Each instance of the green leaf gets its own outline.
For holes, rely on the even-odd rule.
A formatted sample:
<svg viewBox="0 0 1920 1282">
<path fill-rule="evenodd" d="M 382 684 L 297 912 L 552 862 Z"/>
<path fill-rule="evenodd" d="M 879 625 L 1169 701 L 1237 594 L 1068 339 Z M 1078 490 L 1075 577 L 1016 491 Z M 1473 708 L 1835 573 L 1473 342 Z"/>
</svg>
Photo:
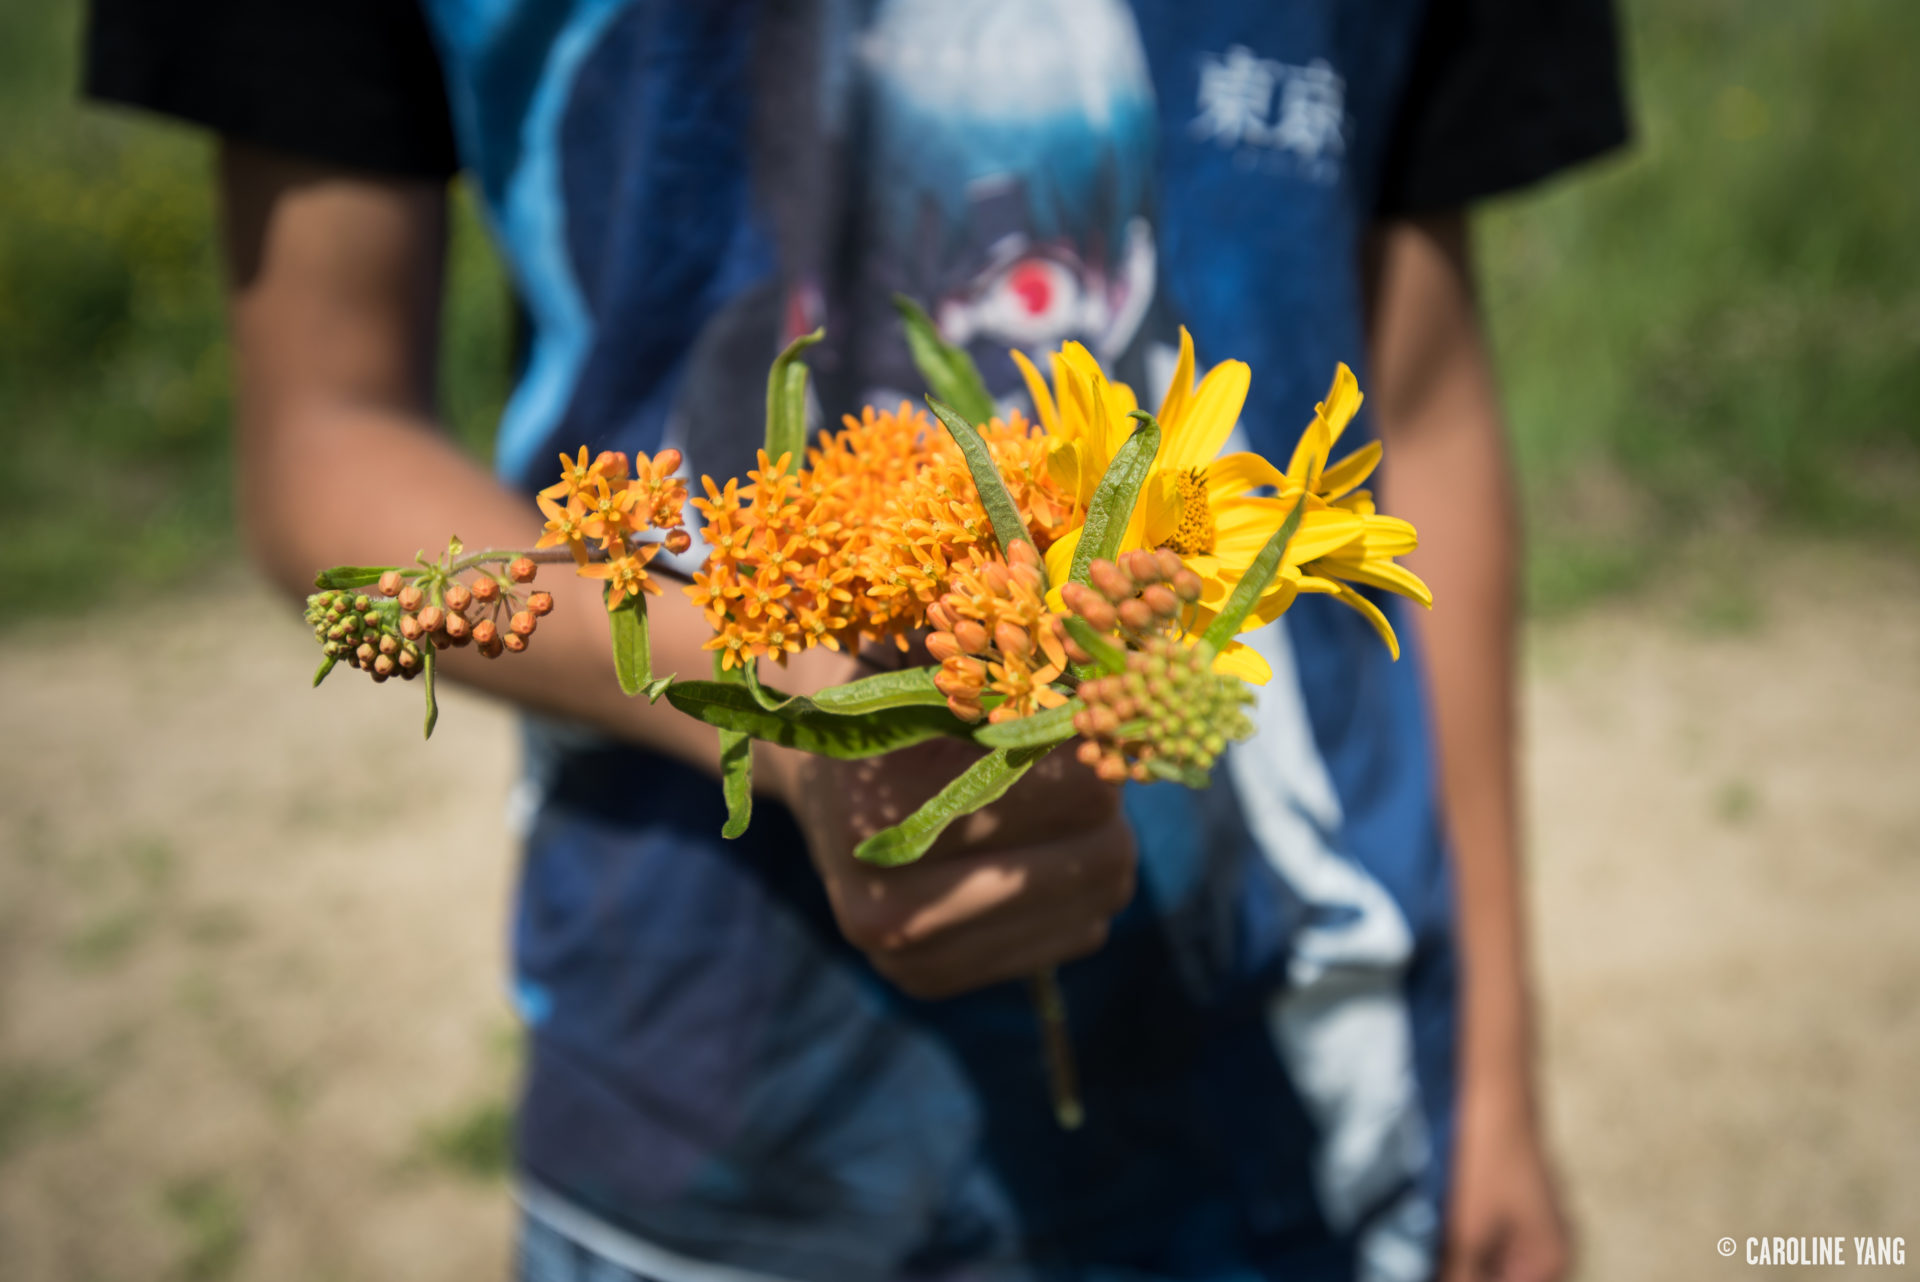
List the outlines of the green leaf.
<svg viewBox="0 0 1920 1282">
<path fill-rule="evenodd" d="M 609 613 L 615 670 L 622 692 L 629 696 L 640 694 L 651 681 L 649 628 L 644 600 L 637 593 L 623 601 L 619 607 Z"/>
<path fill-rule="evenodd" d="M 968 728 L 943 707 L 902 706 L 850 716 L 821 711 L 805 699 L 794 698 L 775 709 L 765 708 L 743 684 L 730 681 L 676 681 L 666 692 L 667 701 L 682 712 L 722 729 L 824 756 L 848 759 L 874 756 L 939 737 L 968 737 Z"/>
<path fill-rule="evenodd" d="M 338 659 L 334 656 L 325 656 L 322 661 L 312 680 L 312 685 L 315 689 L 320 686 L 336 665 Z"/>
<path fill-rule="evenodd" d="M 1150 472 L 1161 441 L 1161 428 L 1152 416 L 1136 409 L 1132 414 L 1141 424 L 1119 448 L 1090 500 L 1085 525 L 1071 561 L 1070 582 L 1088 584 L 1089 567 L 1095 559 L 1115 560 L 1141 489 Z"/>
<path fill-rule="evenodd" d="M 1305 496 L 1304 491 L 1293 509 L 1250 564 L 1216 617 L 1202 634 L 1201 641 L 1217 652 L 1233 639 L 1279 571 L 1286 548 L 1300 524 L 1304 512 Z"/>
<path fill-rule="evenodd" d="M 1094 661 L 1106 674 L 1113 675 L 1124 671 L 1126 664 L 1126 653 L 1124 649 L 1099 633 L 1084 619 L 1077 615 L 1069 614 L 1064 617 L 1064 624 L 1070 637 L 1084 650 L 1093 656 Z"/>
<path fill-rule="evenodd" d="M 642 691 L 650 704 L 656 703 L 674 681 L 677 674 L 673 674 L 656 679 L 647 683 Z"/>
<path fill-rule="evenodd" d="M 808 369 L 798 358 L 804 351 L 824 339 L 824 328 L 793 340 L 774 361 L 770 369 L 767 388 L 766 449 L 770 458 L 776 462 L 784 453 L 791 456 L 791 468 L 796 471 L 804 462 L 807 432 L 806 417 L 806 388 Z"/>
<path fill-rule="evenodd" d="M 435 683 L 436 677 L 435 649 L 430 645 L 422 645 L 421 650 L 423 663 L 422 678 L 425 705 L 424 728 L 423 738 L 430 739 L 437 722 L 438 712 Z"/>
<path fill-rule="evenodd" d="M 1163 759 L 1156 758 L 1147 762 L 1147 769 L 1156 779 L 1177 783 L 1192 789 L 1203 790 L 1210 786 L 1210 773 L 1191 766 L 1173 764 Z"/>
<path fill-rule="evenodd" d="M 825 689 L 812 696 L 810 702 L 821 712 L 836 715 L 858 715 L 900 707 L 915 706 L 944 707 L 947 699 L 934 687 L 933 678 L 939 669 L 930 665 L 882 673 Z"/>
<path fill-rule="evenodd" d="M 992 748 L 1021 748 L 1050 747 L 1074 736 L 1073 717 L 1086 706 L 1080 699 L 1073 699 L 1060 706 L 1025 717 L 985 725 L 974 734 L 976 742 Z"/>
<path fill-rule="evenodd" d="M 903 294 L 895 294 L 894 303 L 903 320 L 910 353 L 934 396 L 954 407 L 970 422 L 983 423 L 992 418 L 996 407 L 970 355 L 965 350 L 943 340 L 923 308 L 913 299 Z"/>
<path fill-rule="evenodd" d="M 387 570 L 399 568 L 392 566 L 336 566 L 322 571 L 316 575 L 314 582 L 316 589 L 352 589 L 376 583 Z"/>
<path fill-rule="evenodd" d="M 722 829 L 723 839 L 735 839 L 749 828 L 752 809 L 752 744 L 747 734 L 722 727 L 720 733 L 720 765 L 727 816 Z M 673 703 L 673 691 L 685 684 L 710 684 L 720 689 L 746 694 L 740 683 L 745 679 L 741 670 L 730 671 L 722 667 L 720 655 L 716 653 L 714 660 L 715 683 L 685 683 L 668 688 L 667 696 Z"/>
<path fill-rule="evenodd" d="M 976 429 L 949 406 L 929 395 L 926 402 L 946 428 L 963 453 L 984 508 L 990 519 L 1003 556 L 1014 541 L 1034 542 L 1024 523 L 984 440 Z"/>
<path fill-rule="evenodd" d="M 855 849 L 855 858 L 875 866 L 892 867 L 911 863 L 922 857 L 949 824 L 999 799 L 1050 747 L 1015 749 L 998 748 L 978 760 L 901 823 L 871 835 Z"/>
</svg>

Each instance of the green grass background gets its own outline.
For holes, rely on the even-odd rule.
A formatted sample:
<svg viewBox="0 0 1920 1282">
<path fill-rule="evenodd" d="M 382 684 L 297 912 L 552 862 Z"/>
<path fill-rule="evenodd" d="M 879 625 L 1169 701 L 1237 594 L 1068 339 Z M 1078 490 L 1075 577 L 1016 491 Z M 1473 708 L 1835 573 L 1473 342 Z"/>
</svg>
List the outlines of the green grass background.
<svg viewBox="0 0 1920 1282">
<path fill-rule="evenodd" d="M 1530 599 L 1536 611 L 1557 611 L 1648 580 L 1675 542 L 1742 541 L 1781 531 L 1868 540 L 1910 555 L 1920 550 L 1920 169 L 1912 133 L 1919 116 L 1920 5 L 1908 0 L 1627 0 L 1625 16 L 1638 137 L 1635 149 L 1570 179 L 1492 206 L 1478 224 L 1486 304 L 1508 398 L 1528 510 Z M 189 130 L 76 102 L 76 0 L 10 0 L 0 10 L 0 536 L 15 582 L 13 618 L 163 589 L 232 554 L 228 371 L 222 329 L 207 142 Z M 483 447 L 507 389 L 508 293 L 463 192 L 457 218 L 442 381 L 445 412 L 466 441 Z"/>
</svg>

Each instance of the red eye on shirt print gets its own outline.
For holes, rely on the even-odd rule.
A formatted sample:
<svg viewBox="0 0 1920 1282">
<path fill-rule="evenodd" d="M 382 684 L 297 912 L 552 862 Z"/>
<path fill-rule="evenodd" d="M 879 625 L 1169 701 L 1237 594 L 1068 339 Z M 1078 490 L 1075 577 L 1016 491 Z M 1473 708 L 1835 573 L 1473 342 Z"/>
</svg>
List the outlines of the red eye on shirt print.
<svg viewBox="0 0 1920 1282">
<path fill-rule="evenodd" d="M 1011 343 L 1044 344 L 1060 334 L 1074 331 L 1084 316 L 1087 293 L 1079 274 L 1067 264 L 1046 256 L 1030 255 L 1015 260 L 979 284 L 967 305 L 971 329 L 988 332 Z"/>
</svg>

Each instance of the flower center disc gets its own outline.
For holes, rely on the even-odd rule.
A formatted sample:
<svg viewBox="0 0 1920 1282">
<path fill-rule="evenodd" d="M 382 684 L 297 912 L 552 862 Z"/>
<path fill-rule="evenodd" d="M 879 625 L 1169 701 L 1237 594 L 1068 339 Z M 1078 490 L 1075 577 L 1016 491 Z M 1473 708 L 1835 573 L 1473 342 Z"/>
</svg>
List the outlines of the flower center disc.
<svg viewBox="0 0 1920 1282">
<path fill-rule="evenodd" d="M 1205 554 L 1214 551 L 1217 533 L 1209 501 L 1209 489 L 1205 468 L 1196 468 L 1176 477 L 1176 495 L 1179 506 L 1179 516 L 1175 534 L 1163 545 L 1181 556 Z"/>
</svg>

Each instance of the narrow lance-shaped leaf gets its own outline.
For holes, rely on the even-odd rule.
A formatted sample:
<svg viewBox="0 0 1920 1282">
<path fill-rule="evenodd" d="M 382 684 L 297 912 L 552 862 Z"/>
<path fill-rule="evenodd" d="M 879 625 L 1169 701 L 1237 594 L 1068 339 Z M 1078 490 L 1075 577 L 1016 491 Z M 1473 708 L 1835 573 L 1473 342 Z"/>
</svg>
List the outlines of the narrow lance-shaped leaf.
<svg viewBox="0 0 1920 1282">
<path fill-rule="evenodd" d="M 742 835 L 750 824 L 752 808 L 752 746 L 750 735 L 723 727 L 720 731 L 720 765 L 727 816 L 722 829 L 722 838 L 733 839 Z M 743 694 L 747 693 L 737 683 L 744 679 L 738 670 L 730 672 L 722 667 L 719 655 L 715 653 L 714 668 L 717 688 Z M 667 691 L 670 702 L 673 698 L 674 687 Z"/>
<path fill-rule="evenodd" d="M 895 294 L 894 303 L 903 320 L 910 353 L 933 395 L 955 408 L 970 422 L 983 423 L 992 418 L 995 408 L 993 400 L 970 355 L 965 350 L 943 340 L 924 308 L 905 294 Z"/>
<path fill-rule="evenodd" d="M 837 715 L 858 715 L 900 707 L 918 706 L 945 707 L 946 697 L 933 685 L 933 676 L 939 669 L 930 665 L 877 674 L 822 690 L 811 697 L 812 704 L 822 712 Z"/>
<path fill-rule="evenodd" d="M 1091 563 L 1097 559 L 1113 560 L 1118 554 L 1141 489 L 1150 472 L 1161 441 L 1161 427 L 1150 414 L 1136 410 L 1132 414 L 1141 424 L 1118 449 L 1089 502 L 1086 521 L 1071 562 L 1070 582 L 1087 584 Z"/>
<path fill-rule="evenodd" d="M 940 737 L 968 738 L 970 728 L 944 708 L 918 705 L 899 706 L 850 716 L 821 711 L 805 699 L 793 698 L 772 709 L 762 706 L 740 679 L 726 681 L 677 681 L 666 690 L 666 698 L 678 710 L 729 733 L 738 733 L 819 755 L 843 759 L 867 758 Z"/>
<path fill-rule="evenodd" d="M 676 678 L 676 673 L 652 680 L 642 690 L 650 704 L 657 703 L 660 698 L 674 682 Z"/>
<path fill-rule="evenodd" d="M 806 397 L 807 367 L 798 358 L 806 349 L 823 340 L 824 328 L 793 340 L 772 363 L 768 378 L 765 446 L 769 457 L 776 461 L 784 454 L 791 456 L 791 466 L 795 471 L 803 464 L 806 441 Z"/>
<path fill-rule="evenodd" d="M 997 749 L 980 759 L 899 824 L 874 834 L 856 848 L 855 857 L 869 864 L 890 867 L 911 863 L 923 856 L 949 824 L 999 799 L 1051 746 L 1037 748 Z"/>
<path fill-rule="evenodd" d="M 608 613 L 616 674 L 622 691 L 629 696 L 640 694 L 651 680 L 649 627 L 644 599 L 637 593 L 622 602 L 619 607 Z"/>
<path fill-rule="evenodd" d="M 1250 564 L 1217 615 L 1202 634 L 1202 642 L 1219 651 L 1231 641 L 1279 572 L 1287 545 L 1299 527 L 1305 508 L 1304 491 L 1293 509 Z"/>
<path fill-rule="evenodd" d="M 984 726 L 975 733 L 975 741 L 987 747 L 1016 749 L 1052 746 L 1072 737 L 1076 732 L 1073 725 L 1073 717 L 1086 706 L 1081 700 L 1071 699 L 1063 705 L 1030 715 Z"/>
<path fill-rule="evenodd" d="M 949 406 L 929 395 L 926 401 L 963 453 L 983 506 L 991 522 L 1003 556 L 1014 541 L 1034 543 L 993 459 L 989 447 L 975 427 Z"/>
<path fill-rule="evenodd" d="M 1084 650 L 1093 656 L 1094 662 L 1109 675 L 1118 674 L 1126 667 L 1126 653 L 1123 648 L 1099 633 L 1079 615 L 1064 615 L 1064 623 L 1070 637 Z"/>
<path fill-rule="evenodd" d="M 336 566 L 320 571 L 314 579 L 315 588 L 322 589 L 348 590 L 376 583 L 384 572 L 399 567 L 387 566 Z"/>
<path fill-rule="evenodd" d="M 312 685 L 315 689 L 324 681 L 336 665 L 337 659 L 334 655 L 324 656 L 313 678 Z"/>
</svg>

